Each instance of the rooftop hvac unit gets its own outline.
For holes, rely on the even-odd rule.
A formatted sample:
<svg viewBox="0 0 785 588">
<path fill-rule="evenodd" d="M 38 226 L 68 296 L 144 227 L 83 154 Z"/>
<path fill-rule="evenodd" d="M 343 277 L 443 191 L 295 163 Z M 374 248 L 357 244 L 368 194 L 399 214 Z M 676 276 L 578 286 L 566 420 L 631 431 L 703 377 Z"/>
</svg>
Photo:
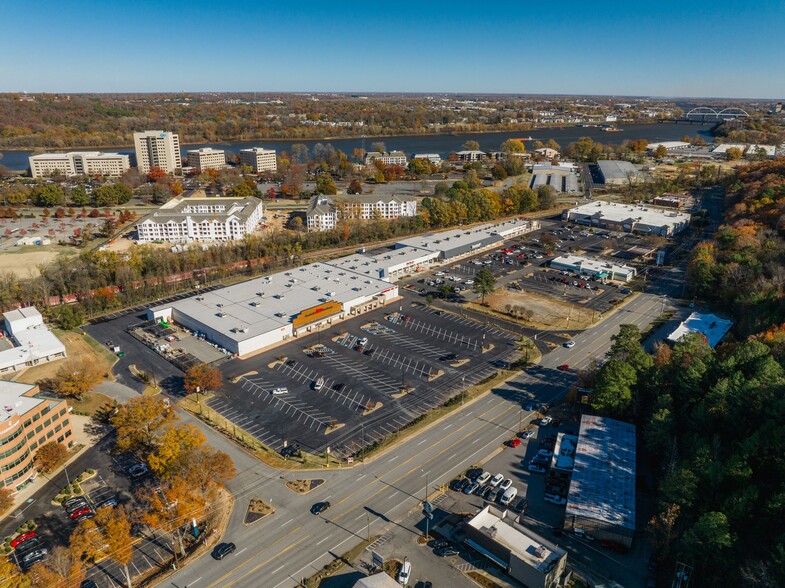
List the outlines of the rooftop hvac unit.
<svg viewBox="0 0 785 588">
<path fill-rule="evenodd" d="M 264 297 L 264 292 L 257 292 L 256 295 L 260 297 Z"/>
<path fill-rule="evenodd" d="M 314 291 L 320 291 L 320 286 L 317 285 L 310 288 Z"/>
<path fill-rule="evenodd" d="M 226 317 L 226 313 L 222 312 L 217 313 L 217 315 L 219 318 L 223 318 Z"/>
<path fill-rule="evenodd" d="M 357 292 L 361 291 L 361 288 L 359 287 L 355 287 L 351 289 L 354 291 L 358 291 Z"/>
<path fill-rule="evenodd" d="M 260 304 L 259 303 L 255 301 L 254 301 L 250 303 L 251 306 L 256 307 Z"/>
<path fill-rule="evenodd" d="M 336 295 L 336 292 L 332 291 L 334 292 L 327 292 L 326 295 L 330 297 L 332 297 Z"/>
<path fill-rule="evenodd" d="M 274 298 L 279 299 L 283 299 L 284 297 L 284 295 L 282 294 L 278 294 L 274 295 Z"/>
</svg>

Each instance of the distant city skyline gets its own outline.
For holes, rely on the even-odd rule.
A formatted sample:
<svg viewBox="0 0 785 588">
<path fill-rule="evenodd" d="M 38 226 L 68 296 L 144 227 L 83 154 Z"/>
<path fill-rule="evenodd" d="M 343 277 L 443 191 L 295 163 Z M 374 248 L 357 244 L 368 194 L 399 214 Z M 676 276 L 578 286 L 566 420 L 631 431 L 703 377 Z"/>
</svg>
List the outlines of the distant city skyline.
<svg viewBox="0 0 785 588">
<path fill-rule="evenodd" d="M 384 92 L 633 96 L 693 98 L 785 99 L 785 48 L 777 41 L 785 27 L 785 13 L 780 2 L 763 1 L 748 5 L 724 1 L 681 3 L 668 1 L 652 4 L 562 2 L 526 5 L 502 2 L 486 7 L 460 0 L 426 5 L 405 0 L 394 5 L 300 2 L 225 5 L 199 1 L 164 3 L 142 0 L 133 4 L 76 0 L 66 3 L 45 0 L 29 5 L 6 3 L 4 12 L 13 25 L 6 28 L 0 42 L 5 59 L 0 63 L 0 92 L 272 92 Z"/>
</svg>

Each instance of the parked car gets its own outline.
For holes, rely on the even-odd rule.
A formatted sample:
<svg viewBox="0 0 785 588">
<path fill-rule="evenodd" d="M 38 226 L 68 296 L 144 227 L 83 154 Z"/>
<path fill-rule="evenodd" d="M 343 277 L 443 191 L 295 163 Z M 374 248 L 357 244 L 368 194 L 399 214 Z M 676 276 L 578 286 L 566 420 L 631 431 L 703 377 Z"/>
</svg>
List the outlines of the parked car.
<svg viewBox="0 0 785 588">
<path fill-rule="evenodd" d="M 532 430 L 528 430 L 521 433 L 519 433 L 520 438 L 524 439 L 528 439 L 532 437 L 534 435 L 534 431 Z"/>
<path fill-rule="evenodd" d="M 42 542 L 38 536 L 36 536 L 18 545 L 15 549 L 16 554 L 17 558 L 21 556 L 26 553 L 39 548 L 43 546 Z"/>
<path fill-rule="evenodd" d="M 20 534 L 16 537 L 10 542 L 10 546 L 15 549 L 22 544 L 36 536 L 36 532 L 32 530 L 27 532 Z"/>
<path fill-rule="evenodd" d="M 27 569 L 33 566 L 34 564 L 44 560 L 48 552 L 47 548 L 40 548 L 26 554 L 20 563 L 23 569 Z"/>
<path fill-rule="evenodd" d="M 540 426 L 549 426 L 552 422 L 552 418 L 550 417 L 544 417 L 539 421 Z"/>
<path fill-rule="evenodd" d="M 501 491 L 505 491 L 511 487 L 512 485 L 512 480 L 510 479 L 505 479 L 500 483 L 499 488 Z"/>
<path fill-rule="evenodd" d="M 528 411 L 532 411 L 536 410 L 536 406 L 534 403 L 530 403 L 526 405 L 525 404 L 524 410 Z"/>
<path fill-rule="evenodd" d="M 500 504 L 504 506 L 508 506 L 517 496 L 517 489 L 514 487 L 509 487 L 500 498 Z"/>
<path fill-rule="evenodd" d="M 521 439 L 520 439 L 516 437 L 508 441 L 508 445 L 512 448 L 516 448 L 521 445 Z"/>
<path fill-rule="evenodd" d="M 333 385 L 332 389 L 339 392 L 341 391 L 345 388 L 345 384 L 341 383 L 337 383 Z"/>
<path fill-rule="evenodd" d="M 558 369 L 561 371 L 565 371 L 569 370 L 569 365 L 567 364 L 563 364 L 559 366 L 558 366 L 557 370 Z M 613 301 L 612 302 L 613 304 Z"/>
<path fill-rule="evenodd" d="M 491 478 L 491 474 L 487 471 L 483 471 L 476 479 L 475 481 L 479 484 L 486 484 L 489 480 Z"/>
<path fill-rule="evenodd" d="M 503 481 L 504 477 L 501 473 L 497 473 L 497 474 L 493 476 L 489 482 L 490 485 L 495 488 L 497 486 Z"/>
<path fill-rule="evenodd" d="M 457 359 L 457 354 L 453 353 L 449 353 L 439 357 L 439 361 L 453 361 Z"/>
<path fill-rule="evenodd" d="M 274 395 L 283 395 L 288 393 L 288 388 L 284 387 L 278 387 L 271 390 L 271 394 Z"/>
<path fill-rule="evenodd" d="M 573 534 L 574 534 L 576 538 L 581 539 L 587 541 L 594 541 L 595 538 L 591 535 L 587 534 L 584 530 L 579 528 L 575 528 L 574 530 L 573 528 Z"/>
<path fill-rule="evenodd" d="M 319 515 L 327 510 L 331 507 L 331 503 L 328 501 L 323 501 L 317 503 L 313 505 L 311 509 L 311 513 L 315 515 Z"/>
<path fill-rule="evenodd" d="M 457 491 L 462 492 L 466 488 L 472 484 L 471 480 L 465 478 L 461 480 L 456 489 Z"/>
<path fill-rule="evenodd" d="M 410 579 L 411 578 L 412 566 L 411 562 L 405 560 L 400 571 L 397 578 L 398 583 L 403 586 L 407 586 Z"/>
<path fill-rule="evenodd" d="M 545 468 L 536 464 L 533 463 L 528 466 L 528 471 L 535 473 L 542 473 L 544 474 L 546 470 Z"/>
<path fill-rule="evenodd" d="M 528 501 L 524 498 L 521 498 L 516 504 L 513 509 L 514 512 L 519 514 L 524 513 L 528 505 Z"/>
<path fill-rule="evenodd" d="M 486 497 L 484 499 L 490 502 L 495 502 L 495 501 L 501 492 L 498 487 L 493 487 Z"/>
<path fill-rule="evenodd" d="M 465 488 L 464 487 L 463 493 L 467 495 L 473 494 L 480 486 L 481 485 L 475 482 Z"/>
<path fill-rule="evenodd" d="M 87 501 L 84 496 L 80 496 L 65 500 L 62 504 L 67 513 L 72 512 L 77 509 L 87 505 Z"/>
<path fill-rule="evenodd" d="M 550 459 L 553 456 L 553 452 L 546 449 L 539 449 L 537 455 L 541 457 Z"/>
<path fill-rule="evenodd" d="M 229 542 L 231 543 L 222 543 L 216 546 L 213 552 L 213 557 L 218 560 L 222 560 L 222 559 L 236 550 L 236 544 Z"/>
<path fill-rule="evenodd" d="M 450 557 L 459 555 L 459 551 L 455 547 L 451 546 L 445 546 L 434 550 L 434 554 L 440 557 Z"/>
<path fill-rule="evenodd" d="M 569 349 L 573 348 L 575 346 L 575 342 L 572 340 L 565 342 L 563 346 Z"/>
<path fill-rule="evenodd" d="M 442 539 L 436 539 L 438 540 L 433 540 L 428 543 L 428 546 L 434 549 L 437 549 L 450 546 L 453 544 L 450 541 Z"/>
</svg>

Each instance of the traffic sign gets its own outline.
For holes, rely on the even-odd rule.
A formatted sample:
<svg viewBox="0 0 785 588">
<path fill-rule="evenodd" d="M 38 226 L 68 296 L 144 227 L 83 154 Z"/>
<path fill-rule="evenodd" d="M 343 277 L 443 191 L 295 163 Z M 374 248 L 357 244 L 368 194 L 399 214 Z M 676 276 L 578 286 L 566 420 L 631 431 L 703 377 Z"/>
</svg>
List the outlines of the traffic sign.
<svg viewBox="0 0 785 588">
<path fill-rule="evenodd" d="M 372 551 L 372 563 L 375 567 L 379 568 L 383 568 L 384 566 L 385 561 L 383 557 L 378 553 L 374 551 Z"/>
<path fill-rule="evenodd" d="M 353 464 L 354 460 L 354 458 L 352 457 L 347 457 L 347 464 Z"/>
<path fill-rule="evenodd" d="M 423 504 L 423 509 L 425 512 L 432 513 L 433 509 L 433 507 L 431 503 L 427 501 L 426 500 Z"/>
</svg>

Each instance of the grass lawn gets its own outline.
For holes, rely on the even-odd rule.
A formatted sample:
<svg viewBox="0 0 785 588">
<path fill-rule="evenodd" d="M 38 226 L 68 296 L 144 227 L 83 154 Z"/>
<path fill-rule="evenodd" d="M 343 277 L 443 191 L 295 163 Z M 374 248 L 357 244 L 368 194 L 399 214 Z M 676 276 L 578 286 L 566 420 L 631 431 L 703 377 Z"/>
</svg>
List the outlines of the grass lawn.
<svg viewBox="0 0 785 588">
<path fill-rule="evenodd" d="M 110 369 L 117 360 L 116 356 L 103 346 L 81 331 L 63 331 L 54 328 L 53 332 L 64 344 L 69 358 L 89 358 L 101 371 L 107 379 L 114 380 Z M 13 379 L 15 381 L 33 384 L 43 379 L 54 377 L 56 373 L 65 360 L 61 359 L 31 367 L 15 375 Z"/>
<path fill-rule="evenodd" d="M 92 392 L 84 396 L 83 400 L 68 399 L 69 406 L 73 407 L 74 412 L 85 414 L 92 416 L 100 409 L 107 405 L 112 406 L 112 399 L 106 395 L 99 392 Z"/>
</svg>

